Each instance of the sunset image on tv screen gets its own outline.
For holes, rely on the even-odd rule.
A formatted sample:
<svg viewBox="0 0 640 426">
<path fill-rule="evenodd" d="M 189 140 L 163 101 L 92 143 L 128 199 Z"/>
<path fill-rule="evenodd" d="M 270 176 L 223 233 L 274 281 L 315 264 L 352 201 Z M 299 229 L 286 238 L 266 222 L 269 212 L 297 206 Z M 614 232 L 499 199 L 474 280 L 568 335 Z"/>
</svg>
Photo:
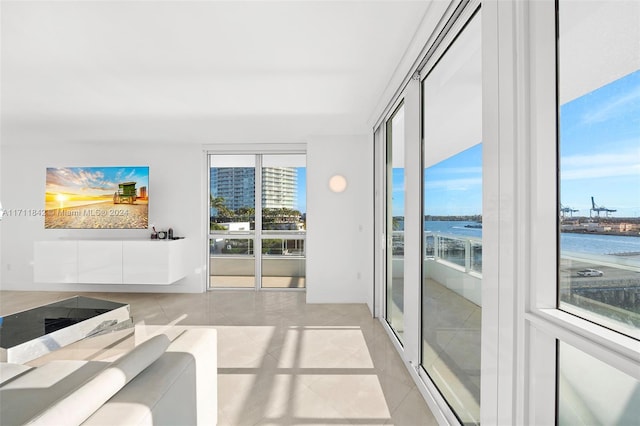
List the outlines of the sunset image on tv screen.
<svg viewBox="0 0 640 426">
<path fill-rule="evenodd" d="M 148 229 L 149 167 L 66 167 L 64 168 L 47 168 L 46 175 L 45 214 L 45 229 Z"/>
</svg>

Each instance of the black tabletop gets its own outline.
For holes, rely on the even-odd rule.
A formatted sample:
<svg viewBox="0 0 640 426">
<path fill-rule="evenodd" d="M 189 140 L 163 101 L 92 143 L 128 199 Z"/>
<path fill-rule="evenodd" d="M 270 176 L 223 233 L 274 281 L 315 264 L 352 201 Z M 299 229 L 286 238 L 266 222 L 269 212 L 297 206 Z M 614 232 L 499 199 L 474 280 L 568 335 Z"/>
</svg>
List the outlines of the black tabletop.
<svg viewBox="0 0 640 426">
<path fill-rule="evenodd" d="M 79 296 L 70 298 L 24 311 L 0 317 L 0 347 L 7 349 L 51 333 L 55 331 L 94 317 L 121 307 L 127 304 Z"/>
</svg>

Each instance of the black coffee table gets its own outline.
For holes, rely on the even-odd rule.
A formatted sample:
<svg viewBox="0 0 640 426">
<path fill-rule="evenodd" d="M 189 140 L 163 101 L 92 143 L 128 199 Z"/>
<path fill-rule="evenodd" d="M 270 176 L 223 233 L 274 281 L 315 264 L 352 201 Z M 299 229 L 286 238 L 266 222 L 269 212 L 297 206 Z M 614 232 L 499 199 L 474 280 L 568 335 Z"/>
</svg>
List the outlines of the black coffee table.
<svg viewBox="0 0 640 426">
<path fill-rule="evenodd" d="M 79 296 L 41 306 L 21 312 L 0 317 L 0 362 L 24 363 L 82 339 L 92 336 L 132 326 L 129 305 L 121 303 Z"/>
</svg>

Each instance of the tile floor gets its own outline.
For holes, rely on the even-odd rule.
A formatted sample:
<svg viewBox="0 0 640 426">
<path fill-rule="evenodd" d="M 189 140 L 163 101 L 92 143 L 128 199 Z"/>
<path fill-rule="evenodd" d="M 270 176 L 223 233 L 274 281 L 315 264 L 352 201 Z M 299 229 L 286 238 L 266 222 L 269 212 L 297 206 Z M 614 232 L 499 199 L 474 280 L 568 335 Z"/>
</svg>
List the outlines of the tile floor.
<svg viewBox="0 0 640 426">
<path fill-rule="evenodd" d="M 480 419 L 481 319 L 482 309 L 478 306 L 437 282 L 427 278 L 423 287 L 423 345 L 422 364 L 439 389 L 462 421 L 466 424 L 478 424 Z"/>
<path fill-rule="evenodd" d="M 480 398 L 481 308 L 440 283 L 432 279 L 426 279 L 423 286 L 422 313 L 422 365 L 463 423 L 468 424 L 478 424 L 480 417 Z M 392 327 L 400 339 L 404 339 L 404 279 L 400 277 L 393 279 L 388 315 Z"/>
<path fill-rule="evenodd" d="M 304 292 L 217 291 L 201 294 L 82 293 L 83 295 L 130 303 L 132 316 L 136 325 L 163 325 L 167 324 L 213 326 L 218 330 L 218 397 L 220 425 L 433 425 L 437 424 L 379 321 L 370 317 L 367 306 L 360 304 L 306 304 Z M 76 295 L 71 293 L 1 291 L 0 296 L 0 316 Z M 98 351 L 76 343 L 77 355 L 88 359 L 106 359 L 111 351 L 122 351 L 134 344 L 132 334 Z M 46 361 L 44 357 L 33 361 L 34 365 Z"/>
</svg>

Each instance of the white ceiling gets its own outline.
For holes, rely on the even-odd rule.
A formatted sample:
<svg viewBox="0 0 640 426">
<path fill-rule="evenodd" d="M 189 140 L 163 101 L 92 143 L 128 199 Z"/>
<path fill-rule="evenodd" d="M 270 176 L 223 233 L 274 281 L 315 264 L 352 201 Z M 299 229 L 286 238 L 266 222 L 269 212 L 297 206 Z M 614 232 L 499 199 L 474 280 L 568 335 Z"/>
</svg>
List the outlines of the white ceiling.
<svg viewBox="0 0 640 426">
<path fill-rule="evenodd" d="M 168 142 L 303 141 L 310 135 L 365 133 L 368 120 L 428 8 L 429 1 L 303 1 L 5 1 L 1 2 L 1 63 L 3 144 L 33 140 L 91 142 Z"/>
<path fill-rule="evenodd" d="M 640 1 L 636 0 L 619 1 L 563 2 L 559 8 L 560 27 L 559 42 L 559 65 L 561 80 L 559 96 L 561 105 L 640 69 Z"/>
</svg>

